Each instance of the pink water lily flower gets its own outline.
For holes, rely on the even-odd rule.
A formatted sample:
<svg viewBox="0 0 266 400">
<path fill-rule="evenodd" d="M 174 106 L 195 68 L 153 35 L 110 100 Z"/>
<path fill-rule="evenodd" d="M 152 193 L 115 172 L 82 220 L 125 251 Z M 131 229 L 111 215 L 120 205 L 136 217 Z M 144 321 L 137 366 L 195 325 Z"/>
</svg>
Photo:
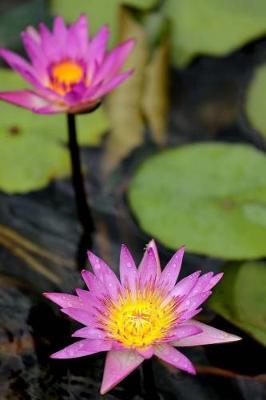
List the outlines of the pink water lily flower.
<svg viewBox="0 0 266 400">
<path fill-rule="evenodd" d="M 162 271 L 155 242 L 151 241 L 148 245 L 138 269 L 126 245 L 122 245 L 120 259 L 120 282 L 115 274 L 105 262 L 90 252 L 87 253 L 94 273 L 86 270 L 82 271 L 82 276 L 89 290 L 76 289 L 76 295 L 56 293 L 45 293 L 46 297 L 60 306 L 62 312 L 86 326 L 74 332 L 72 336 L 81 339 L 75 343 L 52 355 L 52 358 L 62 359 L 86 356 L 99 352 L 108 352 L 107 354 L 101 390 L 101 394 L 106 393 L 122 380 L 144 361 L 154 355 L 169 364 L 188 373 L 195 374 L 195 369 L 189 359 L 174 347 L 192 346 L 237 341 L 239 337 L 211 327 L 192 318 L 201 311 L 200 305 L 210 296 L 212 289 L 222 277 L 222 273 L 215 275 L 211 272 L 201 275 L 200 270 L 175 283 L 180 271 L 184 248 L 180 248 L 174 255 Z"/>
<path fill-rule="evenodd" d="M 6 49 L 0 49 L 0 54 L 9 65 L 13 69 L 19 73 L 33 88 L 9 92 L 0 92 L 0 99 L 42 114 L 64 112 L 73 113 L 87 111 L 95 107 L 107 93 L 119 85 L 131 75 L 132 71 L 121 72 L 122 67 L 134 45 L 134 39 L 127 40 L 111 51 L 107 51 L 107 46 L 109 31 L 107 26 L 103 26 L 95 36 L 89 39 L 88 35 L 87 16 L 81 15 L 79 19 L 67 28 L 61 17 L 55 17 L 52 32 L 41 22 L 39 32 L 32 27 L 28 27 L 21 35 L 30 63 L 18 55 Z"/>
</svg>

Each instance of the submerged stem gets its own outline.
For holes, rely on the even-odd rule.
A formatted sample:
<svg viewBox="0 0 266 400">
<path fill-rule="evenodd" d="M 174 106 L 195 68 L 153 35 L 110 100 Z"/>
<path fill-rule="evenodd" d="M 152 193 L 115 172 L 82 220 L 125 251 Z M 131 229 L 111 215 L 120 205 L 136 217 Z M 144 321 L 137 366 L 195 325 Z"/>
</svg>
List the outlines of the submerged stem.
<svg viewBox="0 0 266 400">
<path fill-rule="evenodd" d="M 67 114 L 68 136 L 68 143 L 71 157 L 72 173 L 72 181 L 74 189 L 75 195 L 76 207 L 80 223 L 83 229 L 83 234 L 86 238 L 86 244 L 87 248 L 92 248 L 92 235 L 94 231 L 94 223 L 89 205 L 87 199 L 81 167 L 80 154 L 79 147 L 77 139 L 77 135 L 75 114 Z"/>
</svg>

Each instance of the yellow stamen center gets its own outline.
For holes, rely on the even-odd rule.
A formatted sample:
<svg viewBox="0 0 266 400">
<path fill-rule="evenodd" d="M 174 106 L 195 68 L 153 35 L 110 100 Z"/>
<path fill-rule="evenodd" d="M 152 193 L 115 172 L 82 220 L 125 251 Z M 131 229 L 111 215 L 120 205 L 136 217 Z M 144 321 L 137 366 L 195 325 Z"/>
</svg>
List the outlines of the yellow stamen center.
<svg viewBox="0 0 266 400">
<path fill-rule="evenodd" d="M 127 347 L 136 348 L 142 348 L 161 341 L 165 338 L 176 319 L 176 315 L 174 311 L 175 305 L 173 300 L 164 305 L 162 296 L 158 293 L 150 290 L 144 291 L 137 291 L 134 297 L 130 292 L 120 298 L 116 304 L 112 303 L 109 307 L 108 319 L 105 328 L 110 338 L 118 341 Z"/>
<path fill-rule="evenodd" d="M 66 60 L 55 64 L 51 68 L 51 79 L 49 87 L 58 93 L 63 95 L 70 91 L 73 85 L 79 83 L 83 79 L 84 75 L 84 70 L 81 65 L 77 62 L 70 60 Z"/>
</svg>

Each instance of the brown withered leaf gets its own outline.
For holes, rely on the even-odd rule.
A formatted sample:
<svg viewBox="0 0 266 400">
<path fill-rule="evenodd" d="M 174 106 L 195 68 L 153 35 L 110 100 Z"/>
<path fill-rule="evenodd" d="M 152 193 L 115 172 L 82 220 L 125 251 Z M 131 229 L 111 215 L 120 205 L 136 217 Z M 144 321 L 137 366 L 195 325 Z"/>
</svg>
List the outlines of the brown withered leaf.
<svg viewBox="0 0 266 400">
<path fill-rule="evenodd" d="M 125 66 L 126 69 L 134 68 L 134 73 L 131 78 L 109 95 L 106 103 L 111 125 L 111 133 L 108 138 L 106 150 L 105 169 L 109 170 L 113 168 L 134 148 L 143 142 L 143 120 L 141 114 L 141 102 L 144 77 L 143 71 L 148 61 L 148 44 L 145 32 L 142 28 L 131 16 L 125 8 L 120 8 L 120 32 L 119 36 L 121 40 L 125 40 L 131 37 L 135 38 L 137 43 Z"/>
<path fill-rule="evenodd" d="M 153 53 L 150 61 L 146 68 L 145 75 L 146 76 L 143 97 L 143 109 L 146 120 L 151 129 L 151 133 L 155 142 L 159 145 L 164 145 L 166 140 L 166 128 L 169 103 L 168 91 L 169 77 L 169 70 L 170 44 L 169 37 L 165 37 Z"/>
<path fill-rule="evenodd" d="M 126 40 L 127 38 L 134 37 L 137 43 L 125 66 L 126 69 L 134 68 L 134 73 L 131 78 L 109 95 L 106 103 L 111 125 L 111 132 L 107 140 L 104 164 L 104 171 L 110 171 L 117 166 L 119 162 L 131 152 L 135 148 L 143 143 L 144 137 L 144 124 L 146 123 L 150 126 L 155 141 L 159 144 L 164 143 L 165 126 L 168 104 L 167 93 L 168 43 L 168 39 L 163 39 L 159 45 L 153 49 L 151 48 L 149 35 L 144 26 L 132 15 L 128 9 L 121 7 L 119 20 L 120 24 L 119 40 Z"/>
</svg>

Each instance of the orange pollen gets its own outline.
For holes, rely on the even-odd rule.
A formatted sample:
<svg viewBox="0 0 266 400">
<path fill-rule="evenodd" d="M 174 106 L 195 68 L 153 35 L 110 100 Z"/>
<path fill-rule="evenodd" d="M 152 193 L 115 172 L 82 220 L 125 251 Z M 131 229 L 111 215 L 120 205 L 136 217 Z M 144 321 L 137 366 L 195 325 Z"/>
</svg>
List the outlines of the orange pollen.
<svg viewBox="0 0 266 400">
<path fill-rule="evenodd" d="M 64 60 L 64 61 L 54 64 L 51 67 L 50 73 L 51 79 L 50 78 L 49 88 L 62 95 L 64 95 L 70 91 L 71 91 L 73 85 L 78 84 L 84 77 L 84 70 L 82 66 L 78 62 L 70 60 Z"/>
</svg>

